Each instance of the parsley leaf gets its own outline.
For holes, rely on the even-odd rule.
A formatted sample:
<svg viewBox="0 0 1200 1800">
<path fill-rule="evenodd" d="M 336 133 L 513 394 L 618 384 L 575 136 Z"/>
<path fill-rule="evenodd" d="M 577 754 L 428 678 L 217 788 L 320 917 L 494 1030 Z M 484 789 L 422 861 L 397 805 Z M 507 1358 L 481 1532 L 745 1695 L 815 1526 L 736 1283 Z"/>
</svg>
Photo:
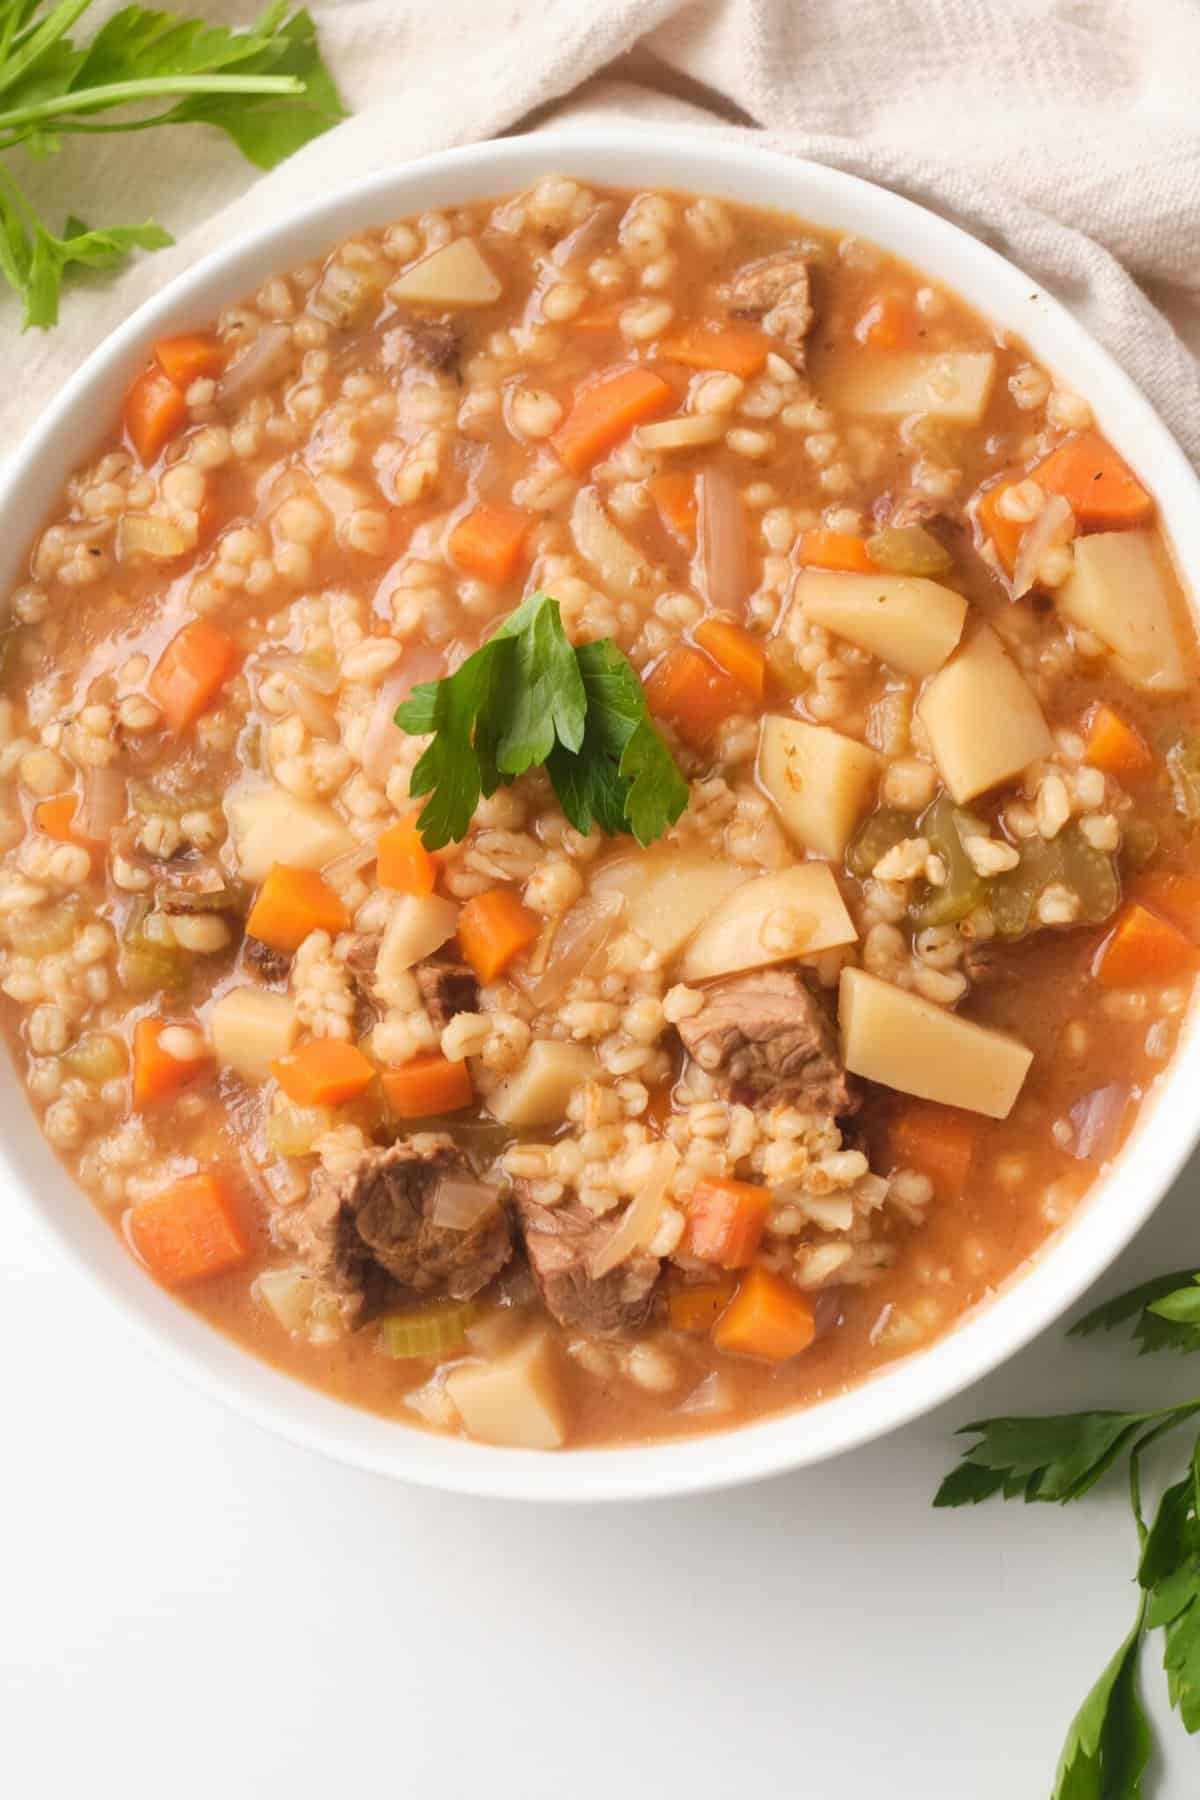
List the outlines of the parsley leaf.
<svg viewBox="0 0 1200 1800">
<path fill-rule="evenodd" d="M 961 1434 L 975 1434 L 979 1440 L 963 1452 L 963 1464 L 942 1482 L 933 1505 L 944 1507 L 978 1502 L 1000 1491 L 1006 1499 L 1019 1496 L 1027 1501 L 1064 1502 L 1077 1499 L 1093 1485 L 1159 1414 L 1099 1411 L 1060 1415 L 1001 1418 L 976 1422 L 961 1428 Z"/>
<path fill-rule="evenodd" d="M 1200 1730 L 1200 1440 L 1194 1448 L 1188 1475 L 1165 1491 L 1143 1551 L 1137 1576 L 1146 1594 L 1146 1627 L 1164 1629 L 1164 1667 L 1167 1673 L 1169 1697 L 1189 1734 Z"/>
<path fill-rule="evenodd" d="M 1200 1351 L 1200 1299 L 1190 1300 L 1192 1293 L 1200 1296 L 1200 1276 L 1189 1270 L 1180 1270 L 1150 1280 L 1095 1307 L 1072 1326 L 1069 1335 L 1084 1337 L 1101 1330 L 1112 1330 L 1135 1319 L 1134 1334 L 1140 1354 L 1169 1350 L 1184 1354 Z M 1189 1298 L 1183 1304 L 1182 1314 L 1172 1306 L 1164 1309 L 1160 1304 L 1180 1291 Z M 1194 1324 L 1186 1317 L 1189 1307 L 1193 1310 Z"/>
<path fill-rule="evenodd" d="M 616 644 L 606 639 L 573 648 L 563 630 L 558 603 L 540 592 L 526 599 L 491 638 L 450 677 L 418 686 L 396 712 L 396 723 L 409 734 L 435 734 L 413 771 L 411 793 L 432 796 L 417 821 L 427 848 L 434 849 L 466 835 L 478 799 L 532 767 L 545 766 L 568 821 L 583 834 L 595 825 L 611 836 L 629 830 L 643 846 L 661 835 L 687 807 L 688 786 L 651 721 L 640 680 Z"/>
<path fill-rule="evenodd" d="M 289 12 L 287 0 L 271 0 L 255 23 L 242 31 L 135 5 L 121 8 L 101 28 L 88 46 L 77 47 L 68 34 L 93 0 L 60 0 L 45 10 L 38 0 L 10 0 L 0 7 L 0 152 L 19 146 L 34 156 L 54 153 L 65 134 L 139 131 L 166 124 L 198 122 L 221 128 L 258 167 L 270 168 L 345 116 L 337 92 L 320 59 L 313 22 L 306 11 Z M 135 249 L 157 249 L 172 241 L 166 230 L 152 223 L 87 230 L 72 219 L 60 235 L 38 216 L 7 166 L 0 165 L 0 275 L 24 302 L 24 327 L 55 324 L 62 281 L 71 267 L 112 268 Z"/>
<path fill-rule="evenodd" d="M 1137 1666 L 1146 1605 L 1143 1597 L 1133 1626 L 1085 1699 L 1068 1730 L 1058 1766 L 1052 1800 L 1140 1800 L 1143 1793 L 1141 1777 L 1149 1759 L 1151 1746 L 1149 1727 L 1138 1695 Z"/>
</svg>

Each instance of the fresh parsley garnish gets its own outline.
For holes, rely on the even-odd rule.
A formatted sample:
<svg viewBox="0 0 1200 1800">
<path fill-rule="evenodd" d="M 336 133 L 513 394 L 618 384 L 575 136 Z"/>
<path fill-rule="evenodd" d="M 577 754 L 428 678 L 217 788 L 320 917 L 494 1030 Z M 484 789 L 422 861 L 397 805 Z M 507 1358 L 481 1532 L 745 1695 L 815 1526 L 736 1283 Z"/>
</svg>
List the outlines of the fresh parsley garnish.
<svg viewBox="0 0 1200 1800">
<path fill-rule="evenodd" d="M 57 152 L 65 135 L 142 131 L 162 124 L 207 123 L 225 132 L 257 167 L 269 169 L 345 116 L 336 89 L 320 58 L 313 21 L 306 11 L 289 12 L 288 0 L 275 0 L 243 31 L 133 4 L 113 14 L 88 45 L 78 46 L 68 34 L 93 0 L 0 0 L 0 153 L 21 146 L 35 157 Z M 69 218 L 60 234 L 38 215 L 7 163 L 0 163 L 0 275 L 24 302 L 24 327 L 54 325 L 63 278 L 72 266 L 106 269 L 116 266 L 134 249 L 159 249 L 173 240 L 154 222 L 92 229 Z"/>
<path fill-rule="evenodd" d="M 958 1466 L 942 1481 L 933 1503 L 940 1508 L 976 1504 L 997 1494 L 1030 1502 L 1070 1502 L 1082 1497 L 1123 1457 L 1127 1459 L 1130 1500 L 1141 1548 L 1137 1576 L 1141 1596 L 1134 1624 L 1086 1698 L 1068 1730 L 1051 1800 L 1143 1800 L 1143 1774 L 1151 1753 L 1150 1728 L 1138 1696 L 1138 1664 L 1145 1633 L 1162 1629 L 1169 1698 L 1189 1734 L 1200 1730 L 1200 1438 L 1193 1447 L 1186 1476 L 1164 1491 L 1152 1525 L 1145 1526 L 1141 1497 L 1141 1459 L 1150 1446 L 1200 1413 L 1199 1398 L 1146 1412 L 1091 1411 L 1054 1416 L 988 1419 L 961 1428 L 973 1439 Z M 1070 1335 L 1082 1336 L 1132 1323 L 1141 1353 L 1168 1350 L 1185 1353 L 1200 1349 L 1200 1275 L 1186 1270 L 1160 1277 L 1101 1304 L 1076 1323 Z"/>
<path fill-rule="evenodd" d="M 557 602 L 543 593 L 527 597 L 490 639 L 447 678 L 417 686 L 395 714 L 396 725 L 411 735 L 434 734 L 411 774 L 412 796 L 430 796 L 417 821 L 426 847 L 433 850 L 466 835 L 479 800 L 533 767 L 544 765 L 568 821 L 584 835 L 596 824 L 609 835 L 629 831 L 642 846 L 652 842 L 680 817 L 688 802 L 688 786 L 650 717 L 640 679 L 616 644 L 609 638 L 574 648 L 565 635 Z"/>
</svg>

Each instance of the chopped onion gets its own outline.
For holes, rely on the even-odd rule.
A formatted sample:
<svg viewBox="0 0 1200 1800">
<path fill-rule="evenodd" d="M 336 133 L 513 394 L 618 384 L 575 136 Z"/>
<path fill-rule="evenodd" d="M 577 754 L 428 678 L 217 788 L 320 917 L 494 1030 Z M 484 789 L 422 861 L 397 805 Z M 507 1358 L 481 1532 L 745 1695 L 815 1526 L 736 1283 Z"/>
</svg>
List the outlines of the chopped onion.
<svg viewBox="0 0 1200 1800">
<path fill-rule="evenodd" d="M 717 1371 L 712 1371 L 693 1388 L 676 1410 L 681 1414 L 700 1415 L 728 1411 L 734 1402 L 728 1377 Z"/>
<path fill-rule="evenodd" d="M 815 1295 L 812 1300 L 815 1333 L 818 1338 L 826 1334 L 840 1322 L 844 1289 L 839 1286 L 833 1285 L 820 1290 Z"/>
<path fill-rule="evenodd" d="M 429 1221 L 436 1227 L 452 1231 L 468 1232 L 498 1206 L 498 1189 L 482 1183 L 445 1175 L 440 1181 L 434 1195 Z"/>
<path fill-rule="evenodd" d="M 706 468 L 697 478 L 699 556 L 704 593 L 710 608 L 721 611 L 731 611 L 741 616 L 749 585 L 744 508 L 732 477 L 722 468 Z"/>
<path fill-rule="evenodd" d="M 594 570 L 604 590 L 630 601 L 647 599 L 663 582 L 660 574 L 614 524 L 605 510 L 594 485 L 580 490 L 574 503 L 571 516 L 571 531 L 577 549 Z"/>
<path fill-rule="evenodd" d="M 658 1224 L 669 1183 L 679 1163 L 679 1154 L 673 1144 L 663 1141 L 656 1146 L 641 1186 L 612 1232 L 591 1258 L 589 1273 L 598 1280 L 651 1241 Z"/>
<path fill-rule="evenodd" d="M 248 347 L 225 372 L 218 389 L 217 398 L 220 404 L 236 404 L 261 388 L 271 384 L 289 368 L 293 357 L 292 337 L 289 326 L 277 323 L 264 326 Z"/>
<path fill-rule="evenodd" d="M 393 673 L 381 687 L 363 740 L 361 758 L 364 771 L 374 786 L 384 788 L 407 735 L 394 722 L 395 711 L 419 683 L 439 679 L 446 671 L 443 653 L 418 645 L 407 654 L 402 671 Z"/>
<path fill-rule="evenodd" d="M 1126 1083 L 1111 1083 L 1090 1092 L 1071 1106 L 1068 1115 L 1074 1128 L 1074 1141 L 1070 1152 L 1078 1160 L 1088 1159 L 1103 1162 L 1115 1148 L 1131 1091 Z"/>
<path fill-rule="evenodd" d="M 378 833 L 370 839 L 357 844 L 350 850 L 341 853 L 320 868 L 322 876 L 338 891 L 364 868 L 377 858 Z"/>
<path fill-rule="evenodd" d="M 315 667 L 298 656 L 286 653 L 268 653 L 258 657 L 254 664 L 255 673 L 260 676 L 264 673 L 279 673 L 291 680 L 302 684 L 317 694 L 332 695 L 341 683 L 340 670 L 333 664 L 328 669 Z"/>
<path fill-rule="evenodd" d="M 552 253 L 552 261 L 561 269 L 590 252 L 603 234 L 606 227 L 615 213 L 615 203 L 605 202 L 599 205 L 571 232 L 558 243 Z"/>
<path fill-rule="evenodd" d="M 1035 518 L 1026 528 L 1021 537 L 1014 565 L 1011 591 L 1013 599 L 1019 599 L 1034 585 L 1042 558 L 1048 549 L 1067 540 L 1073 533 L 1074 516 L 1068 501 L 1062 495 L 1051 495 Z"/>
<path fill-rule="evenodd" d="M 116 767 L 110 765 L 103 767 L 89 766 L 84 772 L 81 802 L 77 822 L 81 835 L 95 839 L 105 839 L 125 819 L 127 807 L 126 778 Z"/>
<path fill-rule="evenodd" d="M 625 911 L 625 900 L 620 894 L 612 893 L 582 900 L 569 910 L 560 923 L 541 972 L 526 985 L 526 992 L 536 1006 L 543 1007 L 555 1001 L 572 981 L 587 972 L 589 966 L 610 939 Z"/>
</svg>

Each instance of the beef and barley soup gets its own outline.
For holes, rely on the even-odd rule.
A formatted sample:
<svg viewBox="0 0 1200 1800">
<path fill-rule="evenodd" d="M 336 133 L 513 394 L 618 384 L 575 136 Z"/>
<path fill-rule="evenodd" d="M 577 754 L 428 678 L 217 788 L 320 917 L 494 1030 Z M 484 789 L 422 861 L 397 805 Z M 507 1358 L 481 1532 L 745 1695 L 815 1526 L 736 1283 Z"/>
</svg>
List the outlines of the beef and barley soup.
<svg viewBox="0 0 1200 1800">
<path fill-rule="evenodd" d="M 0 985 L 11 1048 L 48 1140 L 152 1277 L 251 1349 L 335 1396 L 412 1423 L 531 1448 L 644 1439 L 728 1426 L 833 1392 L 939 1335 L 1061 1227 L 1122 1141 L 1175 1044 L 1200 958 L 1200 769 L 1194 634 L 1146 489 L 1095 428 L 1086 405 L 953 295 L 865 243 L 703 196 L 598 191 L 554 175 L 519 196 L 388 225 L 271 281 L 204 330 L 157 343 L 110 440 L 76 475 L 34 546 L 0 638 Z"/>
</svg>

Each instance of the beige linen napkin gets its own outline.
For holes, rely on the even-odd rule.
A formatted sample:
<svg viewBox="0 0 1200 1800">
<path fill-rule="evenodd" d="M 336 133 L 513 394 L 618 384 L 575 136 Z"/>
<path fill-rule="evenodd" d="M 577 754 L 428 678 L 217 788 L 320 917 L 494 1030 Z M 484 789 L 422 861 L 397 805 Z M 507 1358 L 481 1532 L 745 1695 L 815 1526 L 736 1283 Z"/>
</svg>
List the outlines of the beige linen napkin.
<svg viewBox="0 0 1200 1800">
<path fill-rule="evenodd" d="M 218 134 L 196 126 L 136 139 L 85 139 L 25 173 L 52 219 L 73 212 L 97 223 L 157 216 L 178 233 L 178 246 L 66 297 L 60 329 L 20 340 L 19 377 L 0 398 L 0 443 L 11 447 L 88 351 L 139 302 L 204 252 L 320 191 L 432 150 L 510 131 L 619 118 L 737 132 L 754 128 L 776 147 L 877 180 L 953 218 L 995 245 L 1066 302 L 1127 367 L 1200 466 L 1200 372 L 1187 344 L 1200 351 L 1200 142 L 1193 89 L 1200 64 L 1200 10 L 1193 0 L 332 0 L 312 6 L 326 56 L 354 116 L 268 176 L 258 177 Z M 181 8 L 244 23 L 258 11 L 257 0 L 178 0 Z M 17 315 L 10 305 L 3 319 L 15 338 Z"/>
</svg>

